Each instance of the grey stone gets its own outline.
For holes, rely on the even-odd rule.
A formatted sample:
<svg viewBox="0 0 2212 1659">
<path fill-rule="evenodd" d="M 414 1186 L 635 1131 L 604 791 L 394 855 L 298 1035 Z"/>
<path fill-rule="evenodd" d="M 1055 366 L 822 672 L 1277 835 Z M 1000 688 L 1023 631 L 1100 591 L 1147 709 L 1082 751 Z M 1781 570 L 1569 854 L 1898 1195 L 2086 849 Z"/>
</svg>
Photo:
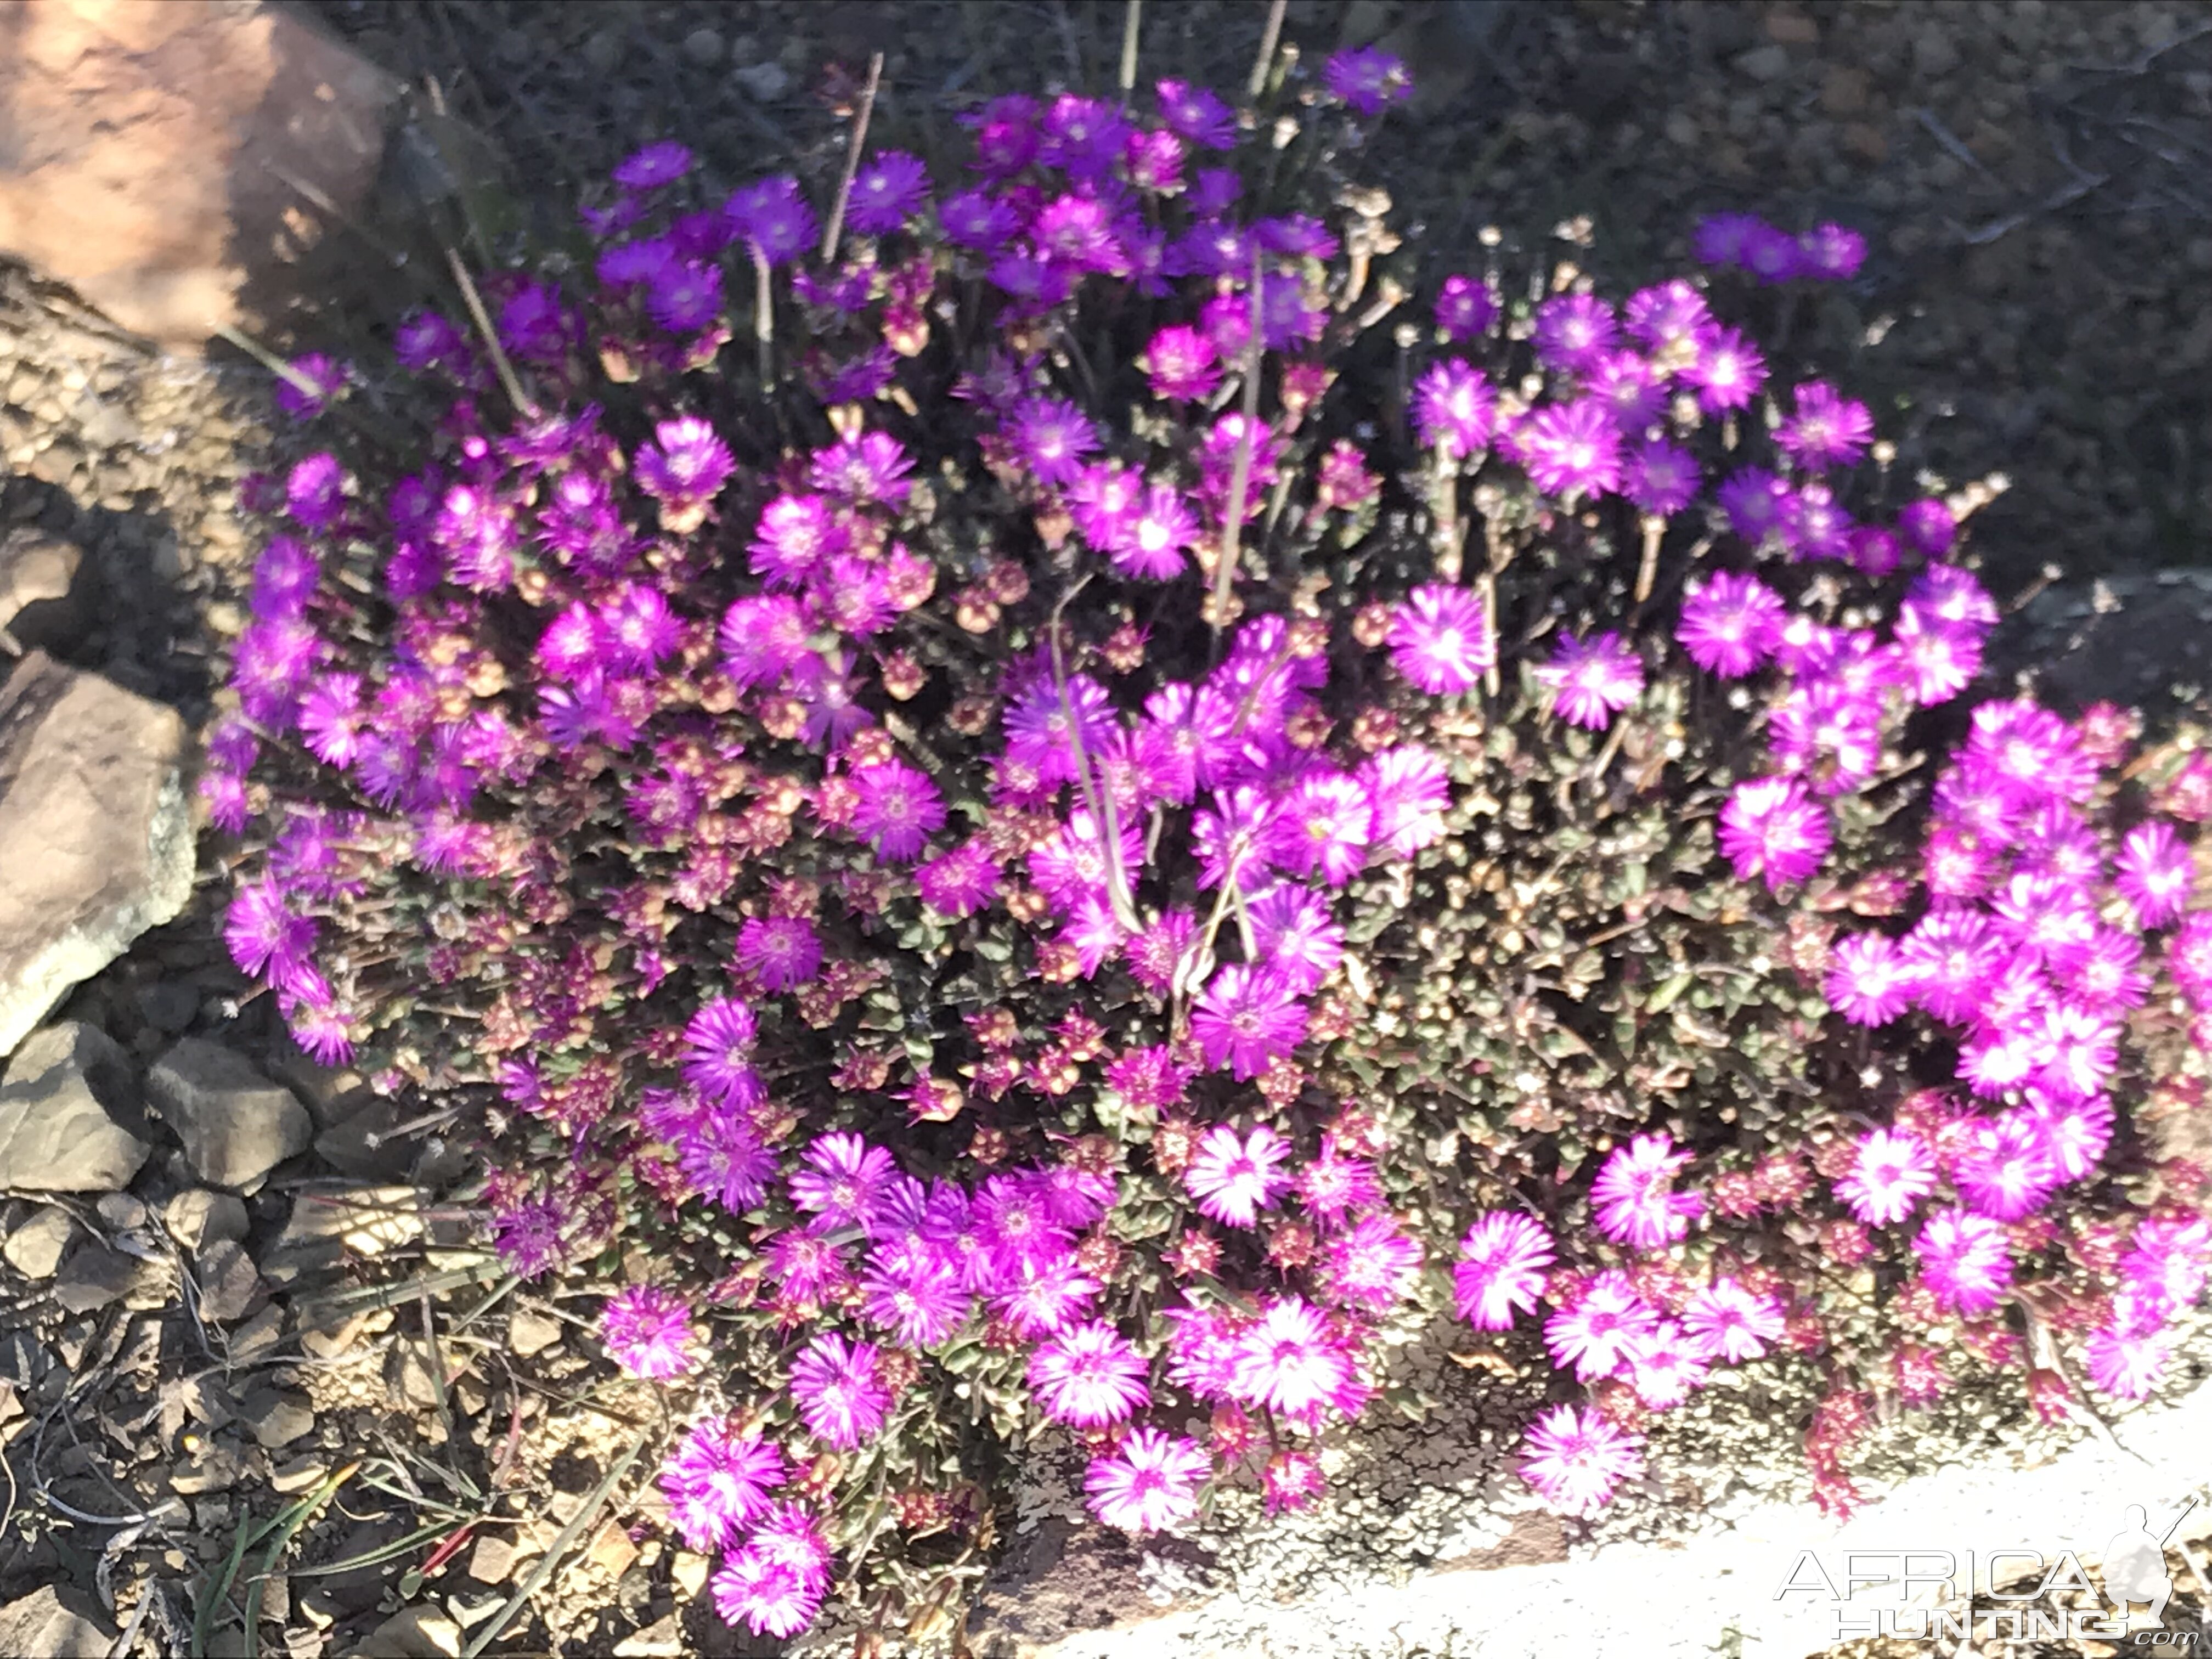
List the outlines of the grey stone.
<svg viewBox="0 0 2212 1659">
<path fill-rule="evenodd" d="M 10 1266 L 33 1280 L 52 1278 L 76 1230 L 76 1223 L 67 1212 L 50 1205 L 39 1210 L 9 1236 L 0 1252 Z"/>
<path fill-rule="evenodd" d="M 198 1252 L 220 1242 L 244 1240 L 249 1221 L 244 1202 L 234 1195 L 194 1188 L 177 1194 L 170 1201 L 164 1213 L 164 1224 L 173 1239 L 183 1248 Z"/>
<path fill-rule="evenodd" d="M 252 1306 L 263 1285 L 253 1263 L 240 1244 L 233 1240 L 220 1240 L 201 1249 L 194 1273 L 199 1288 L 199 1312 L 204 1322 L 228 1324 L 243 1317 Z"/>
<path fill-rule="evenodd" d="M 103 1308 L 125 1297 L 139 1278 L 139 1263 L 131 1257 L 94 1241 L 88 1241 L 70 1254 L 62 1267 L 52 1291 L 56 1302 L 72 1313 L 83 1313 Z"/>
<path fill-rule="evenodd" d="M 70 988 L 112 962 L 139 934 L 178 915 L 190 895 L 195 865 L 194 837 L 184 783 L 185 729 L 176 713 L 33 652 L 19 661 L 0 690 L 0 1054 L 12 1054 Z"/>
<path fill-rule="evenodd" d="M 753 99 L 761 102 L 769 102 L 781 98 L 789 90 L 792 76 L 781 63 L 771 61 L 743 66 L 733 71 L 732 78 Z"/>
<path fill-rule="evenodd" d="M 197 1173 L 211 1185 L 240 1188 L 259 1180 L 278 1164 L 306 1149 L 313 1136 L 313 1124 L 305 1109 L 290 1090 L 269 1079 L 242 1055 L 220 1044 L 188 1037 L 175 1044 L 149 1069 L 146 1086 L 149 1100 L 178 1135 Z"/>
<path fill-rule="evenodd" d="M 179 1495 L 193 1497 L 230 1490 L 247 1476 L 248 1464 L 241 1449 L 226 1436 L 204 1443 L 189 1466 L 173 1474 L 170 1483 L 173 1490 Z"/>
<path fill-rule="evenodd" d="M 141 1123 L 128 1061 L 120 1048 L 98 1028 L 72 1020 L 35 1032 L 16 1051 L 0 1090 L 0 1184 L 24 1191 L 112 1191 L 127 1184 L 145 1162 L 150 1146 L 133 1131 Z M 5 774 L 0 772 L 0 813 L 4 813 Z"/>
<path fill-rule="evenodd" d="M 461 1652 L 462 1633 L 459 1626 L 449 1614 L 434 1607 L 417 1605 L 404 1608 L 380 1625 L 356 1650 L 362 1659 L 453 1659 Z"/>
<path fill-rule="evenodd" d="M 1761 82 L 1777 81 L 1788 72 L 1790 66 L 1790 54 L 1783 46 L 1771 43 L 1741 53 L 1734 61 L 1735 69 L 1749 78 Z"/>
<path fill-rule="evenodd" d="M 723 36 L 713 27 L 702 27 L 693 31 L 685 37 L 682 46 L 686 57 L 693 63 L 702 68 L 712 68 L 721 61 L 726 49 Z"/>
<path fill-rule="evenodd" d="M 264 1060 L 269 1074 L 292 1089 L 307 1109 L 318 1131 L 327 1129 L 375 1097 L 361 1072 L 325 1066 L 311 1057 L 288 1037 L 275 1046 Z"/>
<path fill-rule="evenodd" d="M 611 28 L 602 28 L 587 39 L 581 50 L 585 63 L 595 74 L 606 75 L 616 68 L 623 55 L 625 44 L 621 31 Z"/>
<path fill-rule="evenodd" d="M 148 1218 L 146 1205 L 128 1193 L 117 1191 L 105 1194 L 97 1200 L 95 1210 L 104 1225 L 118 1231 L 130 1231 L 143 1227 Z"/>
<path fill-rule="evenodd" d="M 166 1035 L 174 1036 L 186 1030 L 198 1012 L 200 999 L 198 988 L 190 983 L 161 981 L 138 988 L 137 1000 L 141 1015 L 149 1025 Z"/>
<path fill-rule="evenodd" d="M 42 1659 L 105 1659 L 118 1634 L 103 1621 L 91 1599 L 75 1589 L 48 1584 L 0 1608 L 0 1653 L 39 1656 Z"/>
<path fill-rule="evenodd" d="M 270 1388 L 254 1389 L 240 1402 L 240 1415 L 261 1446 L 270 1450 L 282 1449 L 303 1437 L 314 1429 L 316 1418 L 305 1396 Z"/>
<path fill-rule="evenodd" d="M 412 1170 L 418 1146 L 411 1139 L 392 1138 L 389 1133 L 409 1116 L 397 1098 L 371 1096 L 349 1114 L 316 1137 L 317 1154 L 341 1173 L 363 1182 L 386 1183 L 404 1181 Z"/>
</svg>

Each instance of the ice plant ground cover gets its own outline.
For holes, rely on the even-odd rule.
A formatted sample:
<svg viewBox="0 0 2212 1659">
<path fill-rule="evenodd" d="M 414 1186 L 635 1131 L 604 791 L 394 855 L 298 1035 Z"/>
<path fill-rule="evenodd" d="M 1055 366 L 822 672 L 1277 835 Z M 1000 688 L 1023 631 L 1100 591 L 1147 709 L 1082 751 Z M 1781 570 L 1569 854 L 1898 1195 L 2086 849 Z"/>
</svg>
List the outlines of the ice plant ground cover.
<svg viewBox="0 0 2212 1659">
<path fill-rule="evenodd" d="M 1849 1508 L 1852 1449 L 1880 1404 L 2016 1382 L 2039 1412 L 2150 1390 L 2212 1259 L 2207 1172 L 2176 1150 L 2212 1048 L 2212 936 L 2191 844 L 2212 808 L 2212 757 L 2110 706 L 2060 712 L 1978 678 L 1997 609 L 1962 542 L 1972 501 L 1910 488 L 1863 404 L 1767 363 L 1754 337 L 1768 289 L 1851 279 L 1863 250 L 1844 228 L 1707 222 L 1698 275 L 1617 295 L 1574 266 L 1519 271 L 1492 250 L 1425 267 L 1354 167 L 1407 76 L 1372 50 L 1273 76 L 1257 110 L 1173 81 L 1134 100 L 1004 97 L 977 111 L 960 177 L 888 149 L 837 175 L 706 185 L 680 143 L 639 152 L 586 207 L 578 246 L 525 258 L 399 331 L 404 386 L 324 361 L 296 364 L 290 406 L 330 439 L 263 491 L 271 526 L 204 793 L 243 847 L 228 937 L 310 1050 L 481 1117 L 491 1231 L 515 1273 L 614 1278 L 599 1334 L 683 1416 L 660 1478 L 683 1540 L 720 1557 L 711 1593 L 732 1623 L 787 1636 L 838 1595 L 879 1628 L 942 1629 L 985 1562 L 1005 1472 L 1048 1425 L 1083 1437 L 1093 1513 L 1134 1533 L 1185 1522 L 1225 1483 L 1296 1507 L 1323 1488 L 1320 1449 L 1391 1405 L 1389 1340 L 1437 1318 L 1526 1341 L 1557 1369 L 1522 1467 L 1548 1504 L 1588 1516 L 1643 1466 L 1643 1430 L 1728 1366 L 1785 1354 L 1826 1382 L 1804 1444 L 1822 1504 Z M 395 455 L 326 410 L 366 384 L 418 434 Z"/>
</svg>

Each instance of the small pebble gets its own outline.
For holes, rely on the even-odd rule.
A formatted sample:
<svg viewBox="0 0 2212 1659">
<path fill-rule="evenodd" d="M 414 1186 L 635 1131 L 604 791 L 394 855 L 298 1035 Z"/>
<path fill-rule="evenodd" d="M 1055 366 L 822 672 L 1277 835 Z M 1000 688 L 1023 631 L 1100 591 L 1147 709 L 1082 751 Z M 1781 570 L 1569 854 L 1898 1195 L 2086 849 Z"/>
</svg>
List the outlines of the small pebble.
<svg viewBox="0 0 2212 1659">
<path fill-rule="evenodd" d="M 711 27 L 701 27 L 688 34 L 683 43 L 684 53 L 692 63 L 702 68 L 712 68 L 721 61 L 725 52 L 724 40 L 719 32 Z"/>
<path fill-rule="evenodd" d="M 744 67 L 733 71 L 732 78 L 757 102 L 769 102 L 780 98 L 788 90 L 791 82 L 790 73 L 780 64 L 772 60 Z"/>
</svg>

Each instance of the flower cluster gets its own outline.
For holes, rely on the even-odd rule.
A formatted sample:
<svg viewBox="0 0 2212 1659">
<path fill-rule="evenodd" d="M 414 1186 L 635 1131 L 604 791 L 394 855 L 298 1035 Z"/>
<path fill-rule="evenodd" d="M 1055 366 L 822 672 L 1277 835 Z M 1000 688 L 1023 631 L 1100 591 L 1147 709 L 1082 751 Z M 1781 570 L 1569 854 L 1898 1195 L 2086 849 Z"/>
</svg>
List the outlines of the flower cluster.
<svg viewBox="0 0 2212 1659">
<path fill-rule="evenodd" d="M 422 453 L 403 468 L 319 449 L 259 492 L 273 516 L 202 792 L 216 823 L 249 840 L 227 937 L 312 1054 L 362 1065 L 381 1091 L 459 1091 L 484 1122 L 493 1237 L 526 1279 L 626 1261 L 599 1328 L 612 1362 L 697 1404 L 661 1473 L 670 1514 L 729 1620 L 779 1637 L 806 1628 L 837 1582 L 882 1583 L 887 1607 L 939 1607 L 975 1571 L 987 1471 L 1046 1424 L 1083 1443 L 1092 1512 L 1135 1533 L 1188 1522 L 1209 1486 L 1246 1483 L 1275 1511 L 1322 1492 L 1321 1455 L 1385 1386 L 1391 1336 L 1443 1310 L 1442 1263 L 1462 1318 L 1589 1390 L 1530 1426 L 1523 1470 L 1555 1508 L 1589 1516 L 1642 1466 L 1644 1425 L 1729 1367 L 1769 1358 L 1819 1367 L 1831 1391 L 1807 1443 L 1824 1501 L 1844 1503 L 1865 1387 L 1932 1401 L 1952 1372 L 1909 1335 L 1954 1316 L 1990 1376 L 2024 1367 L 1996 1315 L 2008 1294 L 2058 1325 L 2108 1394 L 2143 1394 L 2212 1257 L 2201 1174 L 2178 1152 L 2115 1171 L 2110 1143 L 2197 1105 L 2212 1017 L 2212 917 L 2191 908 L 2190 826 L 2212 815 L 2212 771 L 2101 708 L 2070 722 L 2026 699 L 1985 704 L 1945 737 L 1996 617 L 1945 499 L 1895 499 L 1867 410 L 1818 378 L 1774 386 L 1760 350 L 1687 279 L 1608 301 L 1577 272 L 1516 292 L 1500 269 L 1443 278 L 1394 418 L 1364 342 L 1413 285 L 1379 209 L 1335 168 L 1407 86 L 1402 65 L 1369 49 L 1285 85 L 1278 165 L 1227 103 L 1175 80 L 1140 104 L 1000 97 L 972 116 L 973 166 L 945 181 L 898 149 L 864 158 L 843 197 L 787 175 L 712 192 L 680 144 L 634 155 L 586 211 L 591 262 L 486 277 L 489 339 L 426 313 L 394 343 L 423 400 Z M 1849 276 L 1863 252 L 1847 233 L 1706 225 L 1699 252 L 1765 278 Z M 1915 822 L 1911 749 L 1951 747 Z M 1890 1267 L 1894 1295 L 1840 1284 L 1834 1263 Z M 1956 1054 L 1957 1091 L 1921 1087 L 1931 1056 Z M 303 364 L 301 381 L 340 392 L 359 375 Z"/>
</svg>

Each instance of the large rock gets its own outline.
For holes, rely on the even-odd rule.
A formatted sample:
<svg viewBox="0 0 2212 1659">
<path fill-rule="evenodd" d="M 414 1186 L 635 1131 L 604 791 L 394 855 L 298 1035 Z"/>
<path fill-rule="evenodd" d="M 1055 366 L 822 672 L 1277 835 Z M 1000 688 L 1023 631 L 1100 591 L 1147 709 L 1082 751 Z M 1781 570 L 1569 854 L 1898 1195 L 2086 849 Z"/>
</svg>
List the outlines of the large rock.
<svg viewBox="0 0 2212 1659">
<path fill-rule="evenodd" d="M 0 1093 L 0 1187 L 19 1191 L 114 1192 L 127 1185 L 146 1160 L 151 1148 L 133 1129 L 142 1122 L 127 1058 L 100 1029 L 77 1022 L 65 1022 L 38 1031 L 25 1041 L 10 1062 Z"/>
<path fill-rule="evenodd" d="M 0 247 L 65 281 L 125 327 L 173 346 L 194 346 L 249 312 L 252 291 L 266 285 L 324 232 L 327 206 L 351 215 L 370 194 L 385 149 L 386 112 L 400 90 L 388 76 L 274 4 L 175 4 L 173 0 L 15 0 L 0 10 L 0 108 L 7 112 L 7 143 L 0 151 Z"/>
<path fill-rule="evenodd" d="M 37 1656 L 40 1659 L 104 1659 L 118 1637 L 100 1618 L 95 1606 L 82 1592 L 47 1585 L 0 1608 L 0 1653 Z"/>
<path fill-rule="evenodd" d="M 313 1133 L 311 1118 L 291 1091 L 270 1080 L 242 1055 L 218 1043 L 188 1037 L 173 1045 L 149 1068 L 146 1081 L 148 1097 L 163 1120 L 175 1131 L 195 1171 L 211 1186 L 243 1188 L 307 1146 Z"/>
<path fill-rule="evenodd" d="M 143 931 L 174 918 L 189 898 L 194 868 L 194 841 L 184 783 L 185 727 L 174 712 L 34 652 L 22 659 L 0 689 L 0 1057 L 11 1054 L 71 988 L 109 964 Z"/>
<path fill-rule="evenodd" d="M 82 550 L 76 544 L 28 525 L 0 533 L 0 625 L 23 647 L 66 653 L 81 641 L 92 614 L 91 582 Z"/>
</svg>

